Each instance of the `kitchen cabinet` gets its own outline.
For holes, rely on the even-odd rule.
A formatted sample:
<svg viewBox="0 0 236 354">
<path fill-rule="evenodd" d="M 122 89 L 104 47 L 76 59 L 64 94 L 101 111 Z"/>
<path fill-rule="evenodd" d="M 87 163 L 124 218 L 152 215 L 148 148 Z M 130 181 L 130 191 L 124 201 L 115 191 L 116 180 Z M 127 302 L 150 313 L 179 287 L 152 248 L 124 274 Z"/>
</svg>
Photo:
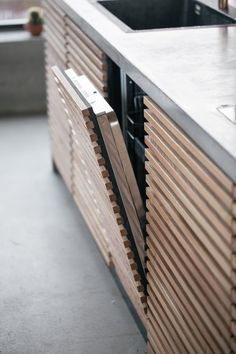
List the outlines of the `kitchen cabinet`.
<svg viewBox="0 0 236 354">
<path fill-rule="evenodd" d="M 68 81 L 63 73 L 64 69 L 71 68 L 78 74 L 85 74 L 91 81 L 103 97 L 107 97 L 108 93 L 107 77 L 108 69 L 107 57 L 94 42 L 83 33 L 64 12 L 49 1 L 45 1 L 45 39 L 48 103 L 48 110 L 52 155 L 54 167 L 61 175 L 81 212 L 102 255 L 107 265 L 114 269 L 120 281 L 144 326 L 146 322 L 146 297 L 139 270 L 129 237 L 127 225 L 121 213 L 121 208 L 115 192 L 113 183 L 110 178 L 110 173 L 107 167 L 108 162 L 99 143 L 93 120 L 90 115 L 89 107 L 86 107 L 72 83 Z M 57 18 L 60 25 L 60 31 L 56 26 Z"/>
<path fill-rule="evenodd" d="M 121 213 L 121 207 L 116 193 L 111 175 L 114 170 L 109 168 L 109 159 L 106 153 L 108 146 L 104 149 L 101 136 L 99 136 L 99 130 L 95 129 L 97 122 L 89 104 L 84 102 L 74 85 L 58 67 L 53 67 L 54 79 L 57 85 L 57 89 L 55 93 L 61 101 L 69 124 L 72 132 L 70 137 L 72 153 L 71 154 L 71 192 L 76 203 L 89 227 L 94 238 L 108 266 L 113 266 L 120 279 L 121 282 L 144 324 L 146 320 L 146 297 L 144 293 L 144 289 L 141 283 L 137 265 L 129 239 L 127 226 Z M 100 112 L 99 117 L 99 121 L 105 122 Z M 111 138 L 109 136 L 108 140 L 110 145 Z M 114 160 L 118 161 L 116 155 Z M 131 200 L 128 205 L 131 207 Z"/>
<path fill-rule="evenodd" d="M 150 98 L 145 97 L 145 130 L 147 134 L 145 140 L 147 147 L 146 151 L 147 211 L 147 233 L 148 323 L 147 328 L 150 349 L 155 353 L 228 353 L 235 350 L 235 316 L 234 298 L 235 276 L 234 251 L 235 244 L 234 211 L 235 185 L 186 135 Z"/>
<path fill-rule="evenodd" d="M 123 84 L 127 90 L 127 109 L 123 111 L 122 127 L 129 149 L 131 159 L 136 172 L 138 183 L 147 207 L 146 219 L 147 223 L 147 291 L 148 297 L 147 304 L 137 265 L 134 259 L 127 233 L 106 166 L 106 158 L 102 153 L 90 115 L 85 117 L 72 85 L 71 87 L 58 72 L 53 78 L 51 67 L 55 65 L 62 69 L 73 68 L 77 74 L 84 74 L 89 78 L 104 97 L 109 100 L 109 83 L 114 79 L 110 70 L 110 58 L 55 4 L 46 0 L 44 4 L 45 8 L 45 43 L 48 96 L 48 111 L 53 160 L 89 226 L 92 234 L 108 266 L 114 267 L 139 316 L 147 329 L 149 353 L 232 353 L 236 351 L 236 310 L 235 306 L 236 298 L 236 244 L 235 240 L 236 226 L 236 186 L 181 129 L 148 96 L 144 98 L 145 109 L 142 115 L 142 99 L 145 92 L 134 84 L 129 77 L 125 77 Z M 114 105 L 118 100 L 120 88 L 117 83 L 120 78 L 120 69 L 116 67 L 116 84 L 113 93 Z"/>
</svg>

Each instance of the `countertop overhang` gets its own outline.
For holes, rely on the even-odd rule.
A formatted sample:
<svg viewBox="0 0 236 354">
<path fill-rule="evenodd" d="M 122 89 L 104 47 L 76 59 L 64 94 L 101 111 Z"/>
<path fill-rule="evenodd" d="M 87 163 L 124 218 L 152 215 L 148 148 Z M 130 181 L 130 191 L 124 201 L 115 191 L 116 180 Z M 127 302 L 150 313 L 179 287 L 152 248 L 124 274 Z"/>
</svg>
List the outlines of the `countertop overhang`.
<svg viewBox="0 0 236 354">
<path fill-rule="evenodd" d="M 96 0 L 55 0 L 83 31 L 94 40 L 99 47 L 151 97 L 172 119 L 232 180 L 236 183 L 236 125 L 218 111 L 218 107 L 224 105 L 236 105 L 236 25 L 215 26 L 196 28 L 192 27 L 177 29 L 131 32 L 125 32 L 114 22 L 95 6 Z"/>
</svg>

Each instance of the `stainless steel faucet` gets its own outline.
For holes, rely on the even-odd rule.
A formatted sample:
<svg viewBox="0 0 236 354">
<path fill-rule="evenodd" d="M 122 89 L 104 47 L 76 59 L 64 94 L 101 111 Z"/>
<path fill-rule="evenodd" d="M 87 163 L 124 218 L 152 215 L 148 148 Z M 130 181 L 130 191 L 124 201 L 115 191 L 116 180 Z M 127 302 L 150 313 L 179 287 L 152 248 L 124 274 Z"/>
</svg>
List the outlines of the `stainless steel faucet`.
<svg viewBox="0 0 236 354">
<path fill-rule="evenodd" d="M 227 10 L 228 8 L 228 0 L 218 0 L 219 6 L 220 9 Z"/>
</svg>

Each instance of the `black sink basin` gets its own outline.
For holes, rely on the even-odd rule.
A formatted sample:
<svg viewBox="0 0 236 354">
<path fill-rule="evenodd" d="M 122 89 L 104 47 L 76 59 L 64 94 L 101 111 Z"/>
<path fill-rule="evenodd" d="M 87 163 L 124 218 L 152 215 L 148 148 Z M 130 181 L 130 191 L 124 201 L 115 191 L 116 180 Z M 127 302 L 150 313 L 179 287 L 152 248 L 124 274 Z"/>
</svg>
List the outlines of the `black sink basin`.
<svg viewBox="0 0 236 354">
<path fill-rule="evenodd" d="M 234 23 L 234 20 L 225 15 L 215 10 L 204 5 L 200 2 L 193 0 L 105 0 L 97 2 L 118 20 L 119 20 L 129 28 L 133 30 L 142 30 L 166 28 L 170 28 L 192 26 L 216 25 L 221 24 Z"/>
</svg>

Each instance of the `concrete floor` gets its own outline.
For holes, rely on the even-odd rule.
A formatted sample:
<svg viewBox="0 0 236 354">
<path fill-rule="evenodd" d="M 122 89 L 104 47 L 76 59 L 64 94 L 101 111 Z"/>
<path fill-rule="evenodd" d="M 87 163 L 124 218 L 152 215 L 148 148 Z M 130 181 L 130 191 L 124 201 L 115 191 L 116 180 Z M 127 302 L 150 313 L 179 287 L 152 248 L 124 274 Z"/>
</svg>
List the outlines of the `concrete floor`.
<svg viewBox="0 0 236 354">
<path fill-rule="evenodd" d="M 43 353 L 68 354 L 122 354 L 145 353 L 146 346 L 128 309 L 88 230 L 73 201 L 60 178 L 52 173 L 49 149 L 46 118 L 41 117 L 19 118 L 0 119 L 0 273 L 0 353 L 33 354 Z"/>
</svg>

